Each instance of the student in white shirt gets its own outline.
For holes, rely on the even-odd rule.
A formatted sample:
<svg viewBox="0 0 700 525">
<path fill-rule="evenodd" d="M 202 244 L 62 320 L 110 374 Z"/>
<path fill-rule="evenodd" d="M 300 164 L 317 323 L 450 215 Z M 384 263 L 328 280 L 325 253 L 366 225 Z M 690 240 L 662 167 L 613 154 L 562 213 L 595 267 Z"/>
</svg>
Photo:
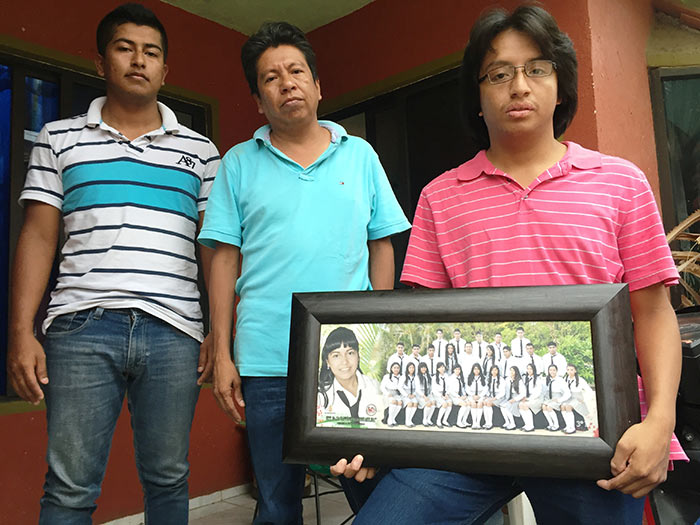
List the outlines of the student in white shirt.
<svg viewBox="0 0 700 525">
<path fill-rule="evenodd" d="M 444 363 L 440 362 L 437 366 L 438 373 L 435 376 L 433 384 L 433 396 L 439 409 L 436 424 L 439 429 L 445 426 L 450 427 L 448 420 L 452 407 L 452 399 L 449 393 L 447 383 L 448 376 L 446 374 L 446 368 Z"/>
<path fill-rule="evenodd" d="M 353 331 L 342 326 L 333 330 L 327 337 L 322 350 L 322 362 L 319 374 L 318 421 L 320 423 L 329 418 L 350 418 L 355 421 L 363 420 L 371 425 L 384 412 L 378 381 L 363 374 L 360 369 L 359 343 Z"/>
<path fill-rule="evenodd" d="M 490 430 L 493 426 L 493 413 L 494 407 L 498 407 L 501 401 L 504 397 L 505 387 L 505 381 L 502 380 L 499 367 L 494 364 L 488 369 L 488 373 L 486 381 L 487 392 L 483 402 L 484 430 Z"/>
<path fill-rule="evenodd" d="M 481 429 L 481 421 L 483 410 L 483 400 L 487 393 L 486 381 L 480 363 L 474 363 L 469 374 L 467 381 L 467 389 L 469 396 L 468 400 L 472 418 L 472 429 Z M 466 425 L 466 416 L 465 423 Z"/>
<path fill-rule="evenodd" d="M 406 359 L 403 369 L 404 374 L 406 370 L 406 365 L 409 363 L 413 363 L 417 371 L 418 364 L 421 362 L 420 345 L 416 344 L 412 344 L 411 353 Z"/>
<path fill-rule="evenodd" d="M 482 370 L 486 371 L 487 369 L 489 372 L 489 377 L 491 369 L 495 366 L 498 367 L 500 371 L 500 367 L 498 365 L 499 361 L 495 358 L 494 349 L 492 345 L 488 345 L 486 351 L 486 355 L 483 359 L 481 363 Z"/>
<path fill-rule="evenodd" d="M 483 335 L 481 331 L 477 331 L 475 334 L 475 340 L 471 343 L 473 350 L 474 354 L 480 358 L 478 359 L 482 359 L 485 355 L 486 347 L 489 344 L 483 339 Z"/>
<path fill-rule="evenodd" d="M 447 378 L 448 391 L 452 399 L 453 406 L 459 406 L 456 423 L 459 428 L 466 428 L 467 425 L 466 420 L 469 414 L 469 405 L 467 397 L 467 387 L 461 366 L 458 363 L 453 370 L 453 374 Z"/>
<path fill-rule="evenodd" d="M 504 418 L 505 422 L 503 426 L 504 430 L 514 430 L 516 427 L 514 417 L 520 417 L 519 406 L 519 402 L 525 395 L 525 389 L 519 370 L 517 366 L 510 366 L 508 369 L 508 376 L 505 381 L 505 395 L 500 404 L 502 414 Z"/>
<path fill-rule="evenodd" d="M 418 383 L 416 375 L 416 364 L 410 360 L 406 366 L 406 370 L 400 385 L 400 389 L 402 396 L 402 400 L 405 407 L 405 426 L 410 427 L 414 427 L 413 418 L 418 406 Z"/>
<path fill-rule="evenodd" d="M 446 351 L 445 359 L 444 363 L 446 367 L 446 371 L 448 375 L 452 375 L 454 369 L 458 364 L 458 356 L 455 347 L 454 343 L 448 343 Z"/>
<path fill-rule="evenodd" d="M 548 370 L 551 365 L 556 365 L 558 372 L 558 376 L 563 377 L 565 374 L 567 364 L 567 360 L 562 354 L 558 353 L 558 346 L 556 342 L 550 341 L 547 345 L 548 353 L 542 356 L 543 363 L 543 367 L 547 367 Z"/>
<path fill-rule="evenodd" d="M 462 368 L 463 371 L 470 371 L 475 363 L 480 363 L 481 359 L 475 354 L 473 350 L 472 343 L 466 343 L 463 351 L 458 356 L 458 362 Z"/>
<path fill-rule="evenodd" d="M 531 341 L 524 336 L 524 330 L 522 326 L 521 326 L 516 329 L 516 338 L 511 341 L 511 348 L 512 352 L 515 357 L 522 357 L 525 352 L 525 345 Z"/>
<path fill-rule="evenodd" d="M 543 358 L 535 353 L 534 346 L 532 343 L 526 343 L 526 351 L 525 355 L 521 359 L 521 363 L 524 367 L 527 364 L 533 364 L 537 374 L 542 376 L 546 376 L 546 371 L 544 363 Z M 523 373 L 525 372 L 523 369 Z"/>
<path fill-rule="evenodd" d="M 403 404 L 402 399 L 402 395 L 400 390 L 401 376 L 401 366 L 397 361 L 391 365 L 390 372 L 383 377 L 380 386 L 381 390 L 385 397 L 388 407 L 387 426 L 397 426 L 396 417 L 401 410 Z"/>
<path fill-rule="evenodd" d="M 542 407 L 543 412 L 549 424 L 546 430 L 555 431 L 559 430 L 559 424 L 556 412 L 560 411 L 562 402 L 568 400 L 571 396 L 570 391 L 564 380 L 558 374 L 558 370 L 556 365 L 550 365 L 548 368 L 548 373 L 545 386 Z"/>
<path fill-rule="evenodd" d="M 446 346 L 449 341 L 443 337 L 443 329 L 436 329 L 436 339 L 431 343 L 434 348 L 436 353 L 436 357 L 440 359 L 444 359 L 444 355 L 446 350 Z M 432 376 L 436 372 L 431 372 Z"/>
<path fill-rule="evenodd" d="M 466 340 L 461 338 L 461 332 L 458 328 L 453 331 L 453 338 L 449 342 L 453 344 L 455 348 L 457 355 L 463 351 Z"/>
<path fill-rule="evenodd" d="M 435 407 L 432 392 L 432 386 L 433 380 L 428 368 L 428 366 L 425 362 L 421 362 L 418 366 L 417 382 L 418 400 L 418 407 L 423 410 L 423 426 L 428 427 L 433 425 L 432 421 L 432 417 Z"/>
<path fill-rule="evenodd" d="M 498 331 L 494 336 L 494 341 L 490 344 L 494 349 L 494 354 L 497 361 L 500 361 L 502 358 L 502 350 L 505 345 L 502 340 L 502 334 Z M 484 356 L 479 356 L 482 358 Z"/>
<path fill-rule="evenodd" d="M 584 398 L 584 394 L 592 390 L 585 379 L 579 376 L 576 366 L 568 363 L 566 371 L 567 374 L 565 380 L 571 393 L 571 397 L 561 405 L 562 414 L 565 424 L 564 433 L 569 434 L 576 432 L 574 411 L 578 412 L 581 416 L 586 416 L 589 412 Z"/>
<path fill-rule="evenodd" d="M 520 369 L 521 363 L 519 359 L 512 355 L 510 347 L 506 346 L 503 347 L 503 358 L 498 364 L 501 370 L 501 374 L 503 379 L 507 379 L 509 376 L 509 371 L 510 367 L 514 366 L 518 368 L 518 372 L 520 373 Z"/>
<path fill-rule="evenodd" d="M 400 372 L 402 375 L 405 371 L 406 361 L 408 357 L 405 353 L 405 347 L 403 342 L 399 341 L 396 345 L 396 352 L 388 358 L 386 369 L 389 373 L 394 362 L 395 363 L 399 363 L 400 367 Z"/>
<path fill-rule="evenodd" d="M 534 416 L 541 410 L 543 394 L 543 387 L 546 380 L 538 375 L 536 367 L 529 361 L 526 365 L 526 372 L 523 380 L 523 384 L 525 388 L 525 395 L 519 404 L 520 414 L 523 420 L 524 424 L 521 430 L 525 432 L 529 432 L 534 431 Z"/>
<path fill-rule="evenodd" d="M 432 379 L 437 372 L 437 364 L 440 360 L 436 354 L 435 348 L 432 344 L 428 346 L 426 355 L 421 358 L 421 362 L 426 364 L 429 373 Z"/>
</svg>

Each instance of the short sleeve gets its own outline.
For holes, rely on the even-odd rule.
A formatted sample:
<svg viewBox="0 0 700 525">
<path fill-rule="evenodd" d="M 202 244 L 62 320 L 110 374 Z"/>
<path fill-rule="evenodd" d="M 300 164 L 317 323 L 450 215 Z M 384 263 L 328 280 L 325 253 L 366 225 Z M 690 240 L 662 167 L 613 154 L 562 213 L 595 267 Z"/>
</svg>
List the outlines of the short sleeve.
<svg viewBox="0 0 700 525">
<path fill-rule="evenodd" d="M 620 211 L 620 224 L 618 236 L 618 250 L 624 269 L 622 281 L 628 284 L 631 292 L 662 282 L 668 286 L 677 284 L 679 276 L 670 252 L 656 203 L 647 180 L 643 173 L 635 167 L 635 175 L 632 179 L 635 190 Z"/>
<path fill-rule="evenodd" d="M 211 248 L 215 248 L 218 242 L 241 247 L 241 222 L 240 209 L 238 203 L 240 187 L 240 167 L 238 159 L 233 149 L 221 160 L 209 194 L 202 228 L 197 239 L 200 243 Z"/>
<path fill-rule="evenodd" d="M 205 167 L 202 178 L 199 195 L 197 201 L 198 211 L 204 211 L 206 208 L 208 200 L 220 163 L 220 156 L 216 147 L 213 143 L 209 142 L 208 147 L 209 145 L 205 161 Z"/>
<path fill-rule="evenodd" d="M 440 256 L 432 210 L 424 189 L 421 193 L 417 207 L 401 276 L 401 283 L 413 286 L 422 286 L 430 288 L 451 288 L 451 282 L 443 262 Z"/>
<path fill-rule="evenodd" d="M 371 191 L 371 213 L 368 228 L 368 240 L 380 239 L 409 229 L 410 225 L 394 194 L 385 172 L 375 152 L 367 145 L 369 149 L 369 168 L 371 175 L 372 186 Z"/>
<path fill-rule="evenodd" d="M 19 202 L 22 206 L 25 200 L 39 201 L 53 206 L 59 209 L 63 208 L 63 188 L 62 177 L 56 155 L 50 141 L 50 135 L 47 128 L 43 127 L 39 134 L 31 152 L 29 164 L 24 186 L 19 198 Z"/>
</svg>

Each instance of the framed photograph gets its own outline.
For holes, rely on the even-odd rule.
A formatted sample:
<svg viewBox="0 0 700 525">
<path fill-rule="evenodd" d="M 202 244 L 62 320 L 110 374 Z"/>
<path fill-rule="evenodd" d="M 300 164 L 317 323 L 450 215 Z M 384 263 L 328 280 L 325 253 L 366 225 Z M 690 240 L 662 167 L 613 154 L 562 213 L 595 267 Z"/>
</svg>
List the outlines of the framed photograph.
<svg viewBox="0 0 700 525">
<path fill-rule="evenodd" d="M 634 345 L 628 288 L 622 284 L 433 290 L 424 289 L 365 292 L 309 293 L 293 295 L 284 448 L 285 462 L 333 464 L 339 459 L 363 454 L 366 466 L 421 467 L 463 472 L 592 479 L 608 478 L 615 444 L 627 428 L 640 420 Z"/>
</svg>

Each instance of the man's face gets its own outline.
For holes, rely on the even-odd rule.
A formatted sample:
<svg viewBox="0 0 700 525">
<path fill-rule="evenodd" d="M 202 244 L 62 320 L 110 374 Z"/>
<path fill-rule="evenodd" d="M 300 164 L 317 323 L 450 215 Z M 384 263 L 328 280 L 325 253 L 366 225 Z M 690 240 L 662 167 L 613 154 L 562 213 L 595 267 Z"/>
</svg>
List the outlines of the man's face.
<svg viewBox="0 0 700 525">
<path fill-rule="evenodd" d="M 477 342 L 479 342 L 479 343 L 483 341 L 483 335 L 481 333 L 477 333 L 475 337 Z"/>
<path fill-rule="evenodd" d="M 441 330 L 437 330 L 436 334 L 438 339 L 442 339 L 443 337 L 443 331 Z"/>
<path fill-rule="evenodd" d="M 432 347 L 431 346 L 428 350 L 428 356 L 432 358 L 434 357 L 435 349 Z"/>
<path fill-rule="evenodd" d="M 460 331 L 455 330 L 453 333 L 454 338 L 456 339 L 460 339 L 461 335 Z"/>
<path fill-rule="evenodd" d="M 473 348 L 471 343 L 465 343 L 465 347 L 464 350 L 467 354 L 471 354 L 473 352 Z"/>
<path fill-rule="evenodd" d="M 307 122 L 311 119 L 316 121 L 318 104 L 321 99 L 320 82 L 315 80 L 303 54 L 298 48 L 288 45 L 281 45 L 277 47 L 269 47 L 259 58 L 257 64 L 257 82 L 259 95 L 253 95 L 258 107 L 258 113 L 264 114 L 273 129 L 281 127 L 285 128 Z"/>
<path fill-rule="evenodd" d="M 403 355 L 404 353 L 404 347 L 402 344 L 398 344 L 396 347 L 397 352 L 399 355 Z"/>
<path fill-rule="evenodd" d="M 503 351 L 505 358 L 510 358 L 512 354 L 511 355 L 511 350 L 509 348 L 505 348 Z"/>
<path fill-rule="evenodd" d="M 524 334 L 524 330 L 520 329 L 519 328 L 516 332 L 516 337 L 520 339 L 523 338 Z"/>
<path fill-rule="evenodd" d="M 412 352 L 415 357 L 419 356 L 420 352 L 420 347 L 416 346 L 413 346 L 412 348 Z"/>
<path fill-rule="evenodd" d="M 556 354 L 557 350 L 557 346 L 553 345 L 549 345 L 551 346 L 548 346 L 549 353 L 553 355 Z"/>
<path fill-rule="evenodd" d="M 500 344 L 502 340 L 502 338 L 501 334 L 496 334 L 494 337 L 494 342 L 498 344 Z"/>
<path fill-rule="evenodd" d="M 160 32 L 152 27 L 138 25 L 131 23 L 118 25 L 112 38 L 106 47 L 104 56 L 98 56 L 95 62 L 98 74 L 105 79 L 108 95 L 120 98 L 126 98 L 131 101 L 136 100 L 146 102 L 155 100 L 159 90 L 163 85 L 169 68 L 165 65 Z"/>
<path fill-rule="evenodd" d="M 526 345 L 526 350 L 529 355 L 533 355 L 534 351 L 534 346 L 530 344 Z"/>
<path fill-rule="evenodd" d="M 500 84 L 492 84 L 486 79 L 480 83 L 480 94 L 481 110 L 492 144 L 500 140 L 509 140 L 514 137 L 527 136 L 554 138 L 553 123 L 554 110 L 559 102 L 557 91 L 557 76 L 555 71 L 547 77 L 531 78 L 526 76 L 521 68 L 516 70 L 514 79 Z M 521 66 L 533 59 L 542 58 L 540 49 L 528 35 L 509 28 L 495 37 L 491 43 L 491 50 L 485 56 L 478 75 L 482 76 L 495 67 L 503 65 Z"/>
</svg>

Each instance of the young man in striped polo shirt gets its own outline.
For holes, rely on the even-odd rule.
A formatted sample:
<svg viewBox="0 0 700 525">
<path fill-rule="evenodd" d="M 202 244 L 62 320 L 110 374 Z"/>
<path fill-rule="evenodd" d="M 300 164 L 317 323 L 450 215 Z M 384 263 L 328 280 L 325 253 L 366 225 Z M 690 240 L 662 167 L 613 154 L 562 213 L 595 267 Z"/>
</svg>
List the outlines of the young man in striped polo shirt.
<svg viewBox="0 0 700 525">
<path fill-rule="evenodd" d="M 45 396 L 48 422 L 48 467 L 39 523 L 90 523 L 106 465 L 113 432 L 126 392 L 130 408 L 138 472 L 144 489 L 146 520 L 151 523 L 184 524 L 188 518 L 188 460 L 189 433 L 200 383 L 212 367 L 203 340 L 202 314 L 199 304 L 195 236 L 219 162 L 218 151 L 208 139 L 179 124 L 173 112 L 155 98 L 166 77 L 167 35 L 157 16 L 139 4 L 126 4 L 106 15 L 97 28 L 97 72 L 105 79 L 107 96 L 93 101 L 86 114 L 45 125 L 33 149 L 21 201 L 27 208 L 13 269 L 11 337 L 8 359 L 11 385 L 21 397 L 37 405 Z M 43 349 L 33 334 L 33 323 L 51 271 L 61 224 L 65 233 L 57 279 L 43 326 L 47 334 Z"/>
<path fill-rule="evenodd" d="M 641 523 L 644 495 L 665 478 L 671 445 L 671 459 L 684 457 L 676 442 L 671 444 L 680 367 L 679 329 L 665 287 L 676 283 L 678 276 L 667 246 L 656 205 L 644 174 L 630 162 L 586 149 L 574 143 L 558 141 L 576 111 L 577 63 L 572 43 L 548 13 L 539 7 L 521 6 L 511 14 L 497 9 L 482 16 L 472 29 L 462 64 L 462 89 L 465 117 L 473 136 L 483 148 L 473 159 L 430 182 L 420 195 L 401 279 L 407 284 L 432 288 L 574 284 L 625 282 L 629 284 L 638 355 L 648 401 L 646 420 L 629 428 L 619 441 L 611 463 L 612 479 L 593 481 L 539 479 L 523 477 L 468 475 L 423 469 L 394 469 L 383 477 L 354 523 L 481 523 L 515 495 L 525 490 L 533 505 L 538 523 Z M 359 468 L 361 458 L 356 457 L 348 467 L 343 459 L 332 470 L 362 478 L 369 473 Z"/>
</svg>

